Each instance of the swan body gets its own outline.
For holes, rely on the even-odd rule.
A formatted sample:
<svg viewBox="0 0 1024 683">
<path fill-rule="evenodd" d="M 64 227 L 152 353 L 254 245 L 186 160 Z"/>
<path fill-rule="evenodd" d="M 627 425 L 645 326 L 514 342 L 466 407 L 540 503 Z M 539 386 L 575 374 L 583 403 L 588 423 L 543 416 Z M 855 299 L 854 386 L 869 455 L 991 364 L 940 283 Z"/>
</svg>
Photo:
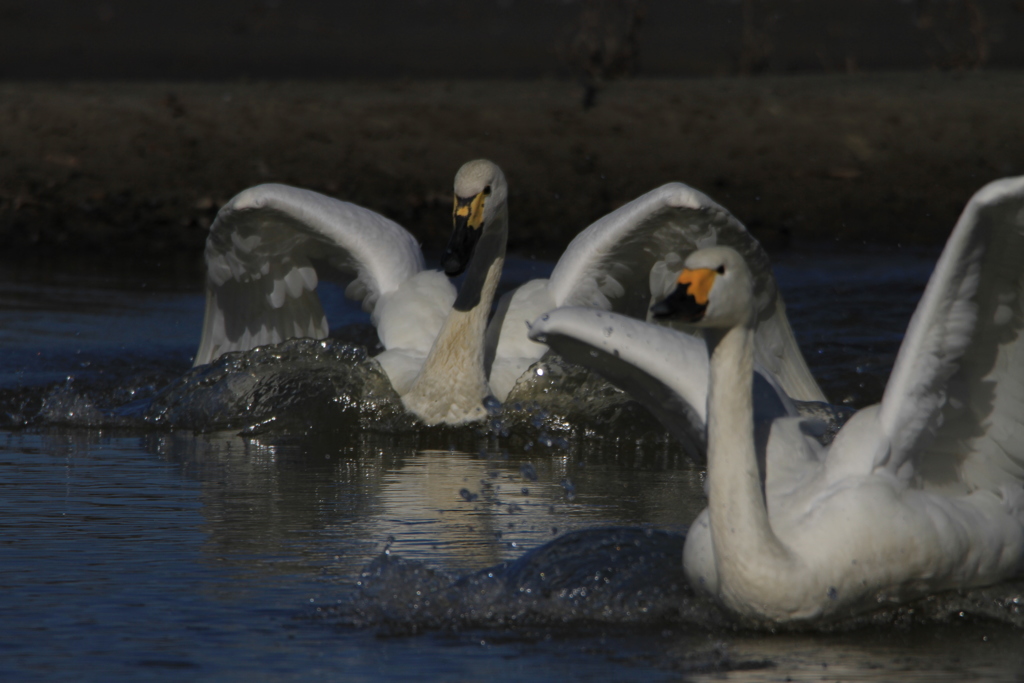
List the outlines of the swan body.
<svg viewBox="0 0 1024 683">
<path fill-rule="evenodd" d="M 548 347 L 525 333 L 537 316 L 560 307 L 579 306 L 607 310 L 643 320 L 649 318 L 648 307 L 671 287 L 684 258 L 697 248 L 719 245 L 729 245 L 747 257 L 757 282 L 757 360 L 773 376 L 790 396 L 803 401 L 822 401 L 826 399 L 809 370 L 792 333 L 766 252 L 733 215 L 702 193 L 681 183 L 669 183 L 632 200 L 584 229 L 569 244 L 548 279 L 533 280 L 503 297 L 488 334 L 495 348 L 489 377 L 496 396 L 503 400 L 523 373 L 546 352 Z M 684 325 L 679 327 L 692 334 L 694 328 Z M 661 323 L 676 326 L 671 320 Z"/>
<path fill-rule="evenodd" d="M 487 160 L 466 163 L 456 176 L 454 217 L 457 227 L 445 256 L 477 230 L 457 224 L 473 219 L 482 236 L 465 253 L 467 277 L 459 293 L 442 272 L 424 270 L 422 254 L 414 238 L 397 224 L 369 210 L 310 191 L 278 185 L 262 185 L 242 192 L 221 209 L 207 239 L 207 309 L 196 365 L 208 363 L 224 353 L 299 337 L 326 338 L 329 329 L 315 290 L 319 278 L 313 262 L 324 262 L 352 279 L 345 294 L 360 301 L 376 326 L 384 351 L 376 357 L 407 408 L 425 422 L 455 424 L 484 418 L 483 401 L 489 394 L 503 402 L 522 376 L 549 348 L 528 337 L 529 325 L 541 313 L 566 305 L 588 306 L 645 319 L 652 300 L 662 295 L 685 256 L 701 246 L 728 244 L 748 257 L 758 283 L 758 359 L 789 395 L 805 400 L 824 400 L 794 340 L 766 253 L 738 221 L 706 196 L 680 183 L 670 183 L 629 202 L 588 227 L 572 241 L 548 278 L 530 281 L 502 297 L 489 324 L 488 315 L 501 272 L 507 236 L 507 184 L 500 168 Z"/>
<path fill-rule="evenodd" d="M 507 238 L 507 186 L 500 168 L 487 160 L 466 163 L 455 177 L 454 231 L 444 257 L 445 273 L 424 270 L 422 253 L 412 235 L 392 221 L 370 210 L 309 191 L 280 185 L 261 185 L 242 192 L 221 209 L 206 241 L 207 301 L 203 332 L 194 365 L 208 363 L 227 351 L 243 350 L 296 337 L 326 338 L 327 322 L 315 290 L 319 278 L 311 261 L 319 259 L 352 278 L 345 295 L 361 301 L 377 329 L 384 351 L 376 357 L 406 407 L 426 424 L 458 424 L 485 418 L 484 401 L 490 393 L 483 366 L 484 330 L 500 275 Z M 458 292 L 447 277 L 468 273 Z"/>
<path fill-rule="evenodd" d="M 951 235 L 908 328 L 881 403 L 858 411 L 826 448 L 808 434 L 806 421 L 785 415 L 771 420 L 766 442 L 760 442 L 753 396 L 755 321 L 753 277 L 742 256 L 729 248 L 702 249 L 689 255 L 675 291 L 652 309 L 655 314 L 681 316 L 706 329 L 709 376 L 707 403 L 708 508 L 692 523 L 684 549 L 684 569 L 691 583 L 746 618 L 782 622 L 833 618 L 942 590 L 989 584 L 1024 572 L 1024 267 L 1024 177 L 990 183 L 972 198 Z"/>
</svg>

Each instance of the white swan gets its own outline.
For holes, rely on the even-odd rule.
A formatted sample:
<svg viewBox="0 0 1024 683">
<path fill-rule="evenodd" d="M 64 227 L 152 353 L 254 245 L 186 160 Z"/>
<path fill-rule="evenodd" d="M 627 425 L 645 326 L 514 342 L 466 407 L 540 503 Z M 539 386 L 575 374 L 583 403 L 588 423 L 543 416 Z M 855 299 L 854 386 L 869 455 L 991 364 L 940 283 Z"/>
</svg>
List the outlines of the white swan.
<svg viewBox="0 0 1024 683">
<path fill-rule="evenodd" d="M 226 353 L 298 337 L 326 338 L 328 331 L 327 321 L 315 291 L 318 278 L 310 259 L 320 259 L 355 279 L 345 289 L 349 298 L 360 299 L 371 317 L 385 350 L 376 357 L 406 407 L 427 424 L 458 424 L 485 418 L 484 401 L 490 392 L 484 369 L 484 333 L 503 265 L 507 232 L 507 186 L 500 168 L 490 162 L 482 160 L 466 163 L 455 177 L 454 231 L 444 256 L 444 272 L 423 270 L 423 257 L 415 239 L 396 223 L 369 210 L 310 191 L 279 185 L 263 185 L 241 192 L 219 211 L 206 243 L 207 303 L 201 342 L 194 362 L 198 367 Z M 467 276 L 458 292 L 448 279 L 465 271 Z"/>
<path fill-rule="evenodd" d="M 415 239 L 394 222 L 366 209 L 309 191 L 278 185 L 262 185 L 242 192 L 221 209 L 207 239 L 207 309 L 196 365 L 208 363 L 225 353 L 299 337 L 326 338 L 329 329 L 315 291 L 318 276 L 310 260 L 322 260 L 355 279 L 345 291 L 371 313 L 385 351 L 377 357 L 406 406 L 426 423 L 459 423 L 483 418 L 482 401 L 490 393 L 502 402 L 527 369 L 547 351 L 547 347 L 528 338 L 528 323 L 542 312 L 564 305 L 585 305 L 645 317 L 652 299 L 662 294 L 683 257 L 702 245 L 729 244 L 747 256 L 762 287 L 758 303 L 758 355 L 790 395 L 809 400 L 824 400 L 795 343 L 765 252 L 737 220 L 701 193 L 677 182 L 660 187 L 619 208 L 581 232 L 570 244 L 548 278 L 531 281 L 503 297 L 485 334 L 486 320 L 503 261 L 507 231 L 507 185 L 502 171 L 489 160 L 466 163 L 455 176 L 455 229 L 445 259 L 446 272 L 455 275 L 468 263 L 468 274 L 456 301 L 455 287 L 439 272 L 423 270 L 423 259 Z M 453 248 L 461 257 L 449 262 Z"/>
<path fill-rule="evenodd" d="M 857 412 L 827 449 L 805 433 L 806 423 L 798 419 L 775 419 L 768 430 L 758 430 L 751 383 L 754 367 L 753 279 L 743 257 L 729 248 L 702 249 L 688 257 L 676 291 L 653 309 L 656 314 L 684 316 L 706 329 L 710 368 L 708 400 L 708 507 L 691 526 L 684 550 L 684 568 L 691 582 L 743 616 L 780 622 L 836 617 L 941 590 L 993 583 L 1024 571 L 1024 224 L 1024 177 L 990 183 L 971 199 L 952 234 L 911 321 L 881 403 Z M 534 334 L 552 341 L 552 315 L 536 324 Z M 765 456 L 763 470 L 758 465 L 759 449 Z"/>
<path fill-rule="evenodd" d="M 756 355 L 759 363 L 772 374 L 791 397 L 806 401 L 826 400 L 809 370 L 792 333 L 766 252 L 733 215 L 702 193 L 681 183 L 669 183 L 653 190 L 611 212 L 582 231 L 570 242 L 548 279 L 536 279 L 503 296 L 488 332 L 488 366 L 494 394 L 503 401 L 523 373 L 547 351 L 547 346 L 526 335 L 529 325 L 541 314 L 560 307 L 577 306 L 614 311 L 637 319 L 647 319 L 650 304 L 668 292 L 685 257 L 698 248 L 726 244 L 746 256 L 758 286 L 756 302 Z M 692 326 L 680 325 L 692 333 Z"/>
</svg>

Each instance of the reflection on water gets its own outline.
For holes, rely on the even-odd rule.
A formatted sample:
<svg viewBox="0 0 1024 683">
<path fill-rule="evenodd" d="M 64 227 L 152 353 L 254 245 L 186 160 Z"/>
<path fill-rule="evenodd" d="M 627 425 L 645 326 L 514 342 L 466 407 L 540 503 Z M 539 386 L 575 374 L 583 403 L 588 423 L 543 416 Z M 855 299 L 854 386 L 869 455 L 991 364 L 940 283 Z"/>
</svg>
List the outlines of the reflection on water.
<svg viewBox="0 0 1024 683">
<path fill-rule="evenodd" d="M 0 403 L 10 428 L 0 433 L 0 611 L 0 679 L 278 679 L 343 678 L 347 680 L 493 678 L 497 680 L 730 678 L 744 680 L 1012 678 L 1024 670 L 1024 582 L 935 597 L 823 633 L 735 633 L 713 606 L 696 603 L 664 564 L 681 541 L 679 534 L 703 506 L 702 471 L 632 405 L 609 393 L 598 419 L 573 418 L 571 396 L 549 410 L 531 402 L 552 393 L 522 398 L 495 427 L 416 431 L 407 424 L 366 430 L 366 412 L 317 414 L 315 385 L 304 384 L 291 421 L 246 423 L 207 433 L 144 423 L 141 406 L 186 370 L 201 322 L 201 293 L 88 281 L 0 285 L 0 320 L 7 357 L 0 367 Z M 905 323 L 931 266 L 928 258 L 791 256 L 778 267 L 796 333 L 828 395 L 858 405 L 878 397 Z M 341 367 L 359 361 L 341 341 L 328 345 Z M 631 527 L 612 537 L 600 532 L 565 535 L 602 527 Z"/>
<path fill-rule="evenodd" d="M 622 461 L 602 455 L 549 449 L 527 458 L 485 449 L 476 455 L 457 451 L 417 450 L 417 435 L 392 436 L 373 432 L 358 433 L 344 445 L 320 435 L 248 438 L 229 433 L 199 434 L 178 432 L 146 436 L 144 448 L 177 465 L 183 476 L 203 483 L 197 494 L 208 526 L 206 548 L 215 555 L 240 554 L 247 569 L 253 569 L 251 557 L 271 553 L 271 571 L 290 571 L 303 567 L 307 557 L 293 557 L 296 567 L 275 556 L 307 537 L 330 538 L 336 547 L 331 560 L 317 568 L 350 579 L 386 546 L 392 554 L 427 561 L 449 571 L 474 569 L 509 560 L 567 530 L 584 527 L 632 524 L 681 529 L 703 507 L 701 470 L 685 458 L 666 458 L 664 452 L 637 452 Z"/>
</svg>

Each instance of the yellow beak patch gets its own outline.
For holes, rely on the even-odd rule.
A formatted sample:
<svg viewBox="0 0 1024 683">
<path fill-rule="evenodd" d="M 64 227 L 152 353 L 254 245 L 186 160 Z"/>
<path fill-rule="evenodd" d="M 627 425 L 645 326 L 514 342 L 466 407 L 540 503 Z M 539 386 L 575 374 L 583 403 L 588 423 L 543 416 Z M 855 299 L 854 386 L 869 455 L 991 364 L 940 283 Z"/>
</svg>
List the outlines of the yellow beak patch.
<svg viewBox="0 0 1024 683">
<path fill-rule="evenodd" d="M 473 229 L 478 229 L 483 225 L 484 207 L 487 195 L 482 192 L 470 198 L 462 198 L 457 196 L 454 198 L 453 219 L 457 221 L 460 218 L 466 219 L 466 225 Z"/>
<path fill-rule="evenodd" d="M 677 281 L 679 285 L 687 286 L 687 294 L 693 297 L 696 302 L 701 305 L 707 305 L 709 293 L 714 283 L 716 272 L 710 269 L 684 269 L 679 276 Z"/>
</svg>

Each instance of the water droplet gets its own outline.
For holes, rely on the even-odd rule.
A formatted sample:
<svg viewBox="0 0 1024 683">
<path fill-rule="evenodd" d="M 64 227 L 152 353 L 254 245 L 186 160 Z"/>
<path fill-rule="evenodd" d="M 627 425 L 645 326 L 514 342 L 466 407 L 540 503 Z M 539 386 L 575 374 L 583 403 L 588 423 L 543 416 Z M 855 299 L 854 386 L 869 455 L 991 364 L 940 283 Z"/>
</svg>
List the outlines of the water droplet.
<svg viewBox="0 0 1024 683">
<path fill-rule="evenodd" d="M 574 500 L 575 496 L 575 486 L 569 478 L 564 478 L 559 482 L 565 491 L 567 499 L 570 501 Z"/>
<path fill-rule="evenodd" d="M 493 417 L 498 415 L 501 413 L 502 407 L 501 403 L 493 396 L 489 396 L 484 399 L 483 404 L 489 415 Z"/>
<path fill-rule="evenodd" d="M 520 468 L 520 473 L 523 478 L 532 481 L 537 481 L 538 475 L 536 470 L 532 463 L 524 463 Z"/>
</svg>

